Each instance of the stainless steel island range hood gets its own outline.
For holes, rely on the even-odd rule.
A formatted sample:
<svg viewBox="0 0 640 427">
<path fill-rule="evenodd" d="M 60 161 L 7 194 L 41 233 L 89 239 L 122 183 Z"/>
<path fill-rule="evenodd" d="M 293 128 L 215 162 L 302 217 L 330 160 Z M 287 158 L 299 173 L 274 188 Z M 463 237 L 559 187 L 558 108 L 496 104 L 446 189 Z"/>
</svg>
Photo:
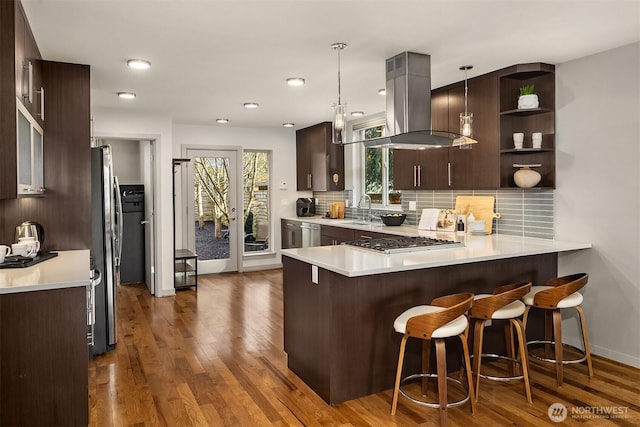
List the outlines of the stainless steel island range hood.
<svg viewBox="0 0 640 427">
<path fill-rule="evenodd" d="M 396 149 L 421 149 L 460 146 L 477 143 L 477 141 L 453 132 L 431 129 L 431 97 L 430 56 L 411 52 L 404 52 L 386 60 L 386 123 L 385 136 L 356 142 L 361 142 L 367 147 L 388 147 Z"/>
</svg>

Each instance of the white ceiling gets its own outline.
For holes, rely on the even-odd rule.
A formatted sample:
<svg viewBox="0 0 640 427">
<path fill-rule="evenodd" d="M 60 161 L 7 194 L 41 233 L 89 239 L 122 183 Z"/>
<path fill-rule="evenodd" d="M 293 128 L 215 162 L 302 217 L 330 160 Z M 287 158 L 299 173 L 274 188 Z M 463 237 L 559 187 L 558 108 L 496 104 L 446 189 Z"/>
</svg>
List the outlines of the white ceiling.
<svg viewBox="0 0 640 427">
<path fill-rule="evenodd" d="M 337 99 L 337 53 L 329 47 L 333 42 L 345 42 L 349 47 L 342 52 L 342 98 L 349 112 L 357 110 L 370 114 L 384 111 L 384 98 L 376 92 L 385 85 L 384 60 L 403 51 L 431 54 L 433 88 L 464 79 L 464 73 L 458 69 L 462 64 L 474 64 L 470 77 L 518 63 L 533 62 L 560 63 L 640 40 L 640 0 L 527 0 L 430 0 L 412 1 L 390 0 L 279 0 L 21 0 L 44 59 L 91 65 L 91 106 L 170 112 L 175 123 L 214 124 L 217 117 L 230 118 L 228 126 L 278 128 L 285 122 L 294 122 L 297 129 L 332 118 L 332 105 Z M 126 59 L 141 58 L 151 61 L 152 69 L 143 72 L 128 69 Z M 308 83 L 300 88 L 287 87 L 285 78 L 302 75 Z M 134 91 L 138 97 L 132 101 L 118 99 L 117 91 Z M 245 110 L 241 104 L 248 101 L 259 102 L 258 110 Z"/>
</svg>

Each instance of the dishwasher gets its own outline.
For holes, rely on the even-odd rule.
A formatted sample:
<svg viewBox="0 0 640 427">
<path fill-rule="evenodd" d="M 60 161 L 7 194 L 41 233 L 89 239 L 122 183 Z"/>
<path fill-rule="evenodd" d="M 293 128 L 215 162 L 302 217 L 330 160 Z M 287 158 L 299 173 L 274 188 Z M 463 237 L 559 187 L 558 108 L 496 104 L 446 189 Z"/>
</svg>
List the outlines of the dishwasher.
<svg viewBox="0 0 640 427">
<path fill-rule="evenodd" d="M 307 247 L 320 246 L 320 225 L 306 222 L 302 222 L 301 226 L 302 236 L 302 248 Z"/>
</svg>

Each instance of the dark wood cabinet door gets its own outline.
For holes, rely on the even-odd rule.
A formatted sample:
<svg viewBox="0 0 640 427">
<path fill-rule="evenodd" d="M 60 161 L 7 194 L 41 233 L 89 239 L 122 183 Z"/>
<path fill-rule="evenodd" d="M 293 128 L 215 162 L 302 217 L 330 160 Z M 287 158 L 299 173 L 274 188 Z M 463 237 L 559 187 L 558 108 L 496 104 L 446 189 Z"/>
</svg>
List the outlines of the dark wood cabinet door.
<svg viewBox="0 0 640 427">
<path fill-rule="evenodd" d="M 296 131 L 296 176 L 297 190 L 302 191 L 311 190 L 312 186 L 311 179 L 311 158 L 310 147 L 311 143 L 309 142 L 310 138 L 309 132 L 305 129 Z"/>
<path fill-rule="evenodd" d="M 468 88 L 468 110 L 474 113 L 473 130 L 474 136 L 479 142 L 472 147 L 472 163 L 472 175 L 464 184 L 480 189 L 494 189 L 500 187 L 500 153 L 499 130 L 498 79 L 496 73 L 483 78 L 469 81 Z"/>
<path fill-rule="evenodd" d="M 321 191 L 337 191 L 344 190 L 344 146 L 331 143 L 331 122 L 325 122 L 296 131 L 296 164 L 297 190 L 302 191 L 308 190 Z"/>
<path fill-rule="evenodd" d="M 421 165 L 418 177 L 419 189 L 446 189 L 450 188 L 449 175 L 449 158 L 450 148 L 437 148 L 425 150 L 419 153 Z"/>
<path fill-rule="evenodd" d="M 15 95 L 22 101 L 25 87 L 25 77 L 24 66 L 27 53 L 26 52 L 26 42 L 25 38 L 27 23 L 21 7 L 16 1 L 14 8 L 14 32 L 15 44 L 14 48 L 15 68 Z"/>
<path fill-rule="evenodd" d="M 449 153 L 449 149 L 445 148 L 436 148 L 417 152 L 420 164 L 420 169 L 418 173 L 417 181 L 419 189 L 445 189 L 449 188 L 449 175 L 448 171 Z M 437 89 L 431 92 L 431 127 L 433 130 L 450 131 L 449 120 L 449 116 L 450 106 L 448 89 Z"/>
<path fill-rule="evenodd" d="M 0 414 L 0 425 L 20 425 L 77 426 L 88 424 L 88 355 L 86 316 L 86 288 L 80 287 L 0 295 L 0 357 L 2 361 L 0 372 L 0 386 L 2 397 L 2 410 Z"/>
<path fill-rule="evenodd" d="M 15 199 L 17 195 L 17 149 L 16 102 L 19 84 L 16 79 L 16 67 L 14 58 L 17 54 L 15 45 L 16 5 L 13 1 L 0 1 L 0 59 L 0 111 L 0 158 L 0 199 Z M 3 243 L 13 241 L 13 235 L 9 240 L 2 239 Z M 11 224 L 5 219 L 6 229 Z M 0 217 L 2 213 L 0 200 Z"/>
<path fill-rule="evenodd" d="M 354 237 L 356 233 L 354 229 L 333 226 L 321 225 L 321 246 L 332 245 L 336 245 L 346 241 L 351 241 L 359 237 Z"/>
<path fill-rule="evenodd" d="M 393 170 L 394 190 L 414 190 L 418 188 L 417 183 L 417 168 L 419 164 L 418 156 L 416 150 L 395 149 L 393 155 Z"/>
<path fill-rule="evenodd" d="M 476 154 L 476 146 L 469 148 L 452 147 L 449 149 L 448 168 L 448 180 L 449 188 L 456 189 L 470 189 L 475 188 L 473 165 L 473 159 Z M 464 83 L 451 86 L 448 91 L 449 97 L 449 130 L 456 133 L 460 133 L 460 114 L 465 112 L 464 97 Z M 474 114 L 474 118 L 473 125 L 475 125 L 476 117 L 476 113 L 468 107 L 468 111 Z M 472 137 L 477 138 L 475 128 Z"/>
</svg>

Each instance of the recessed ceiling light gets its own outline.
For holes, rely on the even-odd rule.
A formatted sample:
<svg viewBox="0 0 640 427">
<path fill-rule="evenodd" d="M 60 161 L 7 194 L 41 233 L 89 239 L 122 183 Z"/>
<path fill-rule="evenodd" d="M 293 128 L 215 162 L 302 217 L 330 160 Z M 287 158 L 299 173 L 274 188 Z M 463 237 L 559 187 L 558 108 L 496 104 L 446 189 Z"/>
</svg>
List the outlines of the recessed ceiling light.
<svg viewBox="0 0 640 427">
<path fill-rule="evenodd" d="M 352 114 L 350 115 L 357 117 L 364 116 L 364 112 L 362 111 L 354 111 L 350 113 Z"/>
<path fill-rule="evenodd" d="M 289 86 L 303 86 L 305 83 L 305 79 L 301 77 L 289 77 L 291 78 L 287 78 L 286 81 Z"/>
<path fill-rule="evenodd" d="M 294 125 L 296 124 L 292 123 L 286 122 L 288 123 L 283 123 L 283 127 L 289 128 L 294 127 Z"/>
<path fill-rule="evenodd" d="M 255 109 L 259 107 L 259 104 L 254 102 L 248 102 L 243 104 L 245 109 Z"/>
<path fill-rule="evenodd" d="M 136 96 L 136 94 L 132 92 L 118 92 L 118 96 L 121 98 L 126 99 L 134 99 Z"/>
<path fill-rule="evenodd" d="M 386 90 L 387 89 L 383 88 L 378 90 L 378 94 L 382 95 L 386 95 Z"/>
<path fill-rule="evenodd" d="M 218 118 L 217 120 L 216 118 L 216 123 L 223 124 L 225 124 L 229 122 L 229 119 L 223 118 Z"/>
<path fill-rule="evenodd" d="M 142 70 L 150 68 L 151 64 L 150 62 L 142 59 L 131 59 L 127 61 L 127 65 L 131 68 L 138 69 Z"/>
</svg>

